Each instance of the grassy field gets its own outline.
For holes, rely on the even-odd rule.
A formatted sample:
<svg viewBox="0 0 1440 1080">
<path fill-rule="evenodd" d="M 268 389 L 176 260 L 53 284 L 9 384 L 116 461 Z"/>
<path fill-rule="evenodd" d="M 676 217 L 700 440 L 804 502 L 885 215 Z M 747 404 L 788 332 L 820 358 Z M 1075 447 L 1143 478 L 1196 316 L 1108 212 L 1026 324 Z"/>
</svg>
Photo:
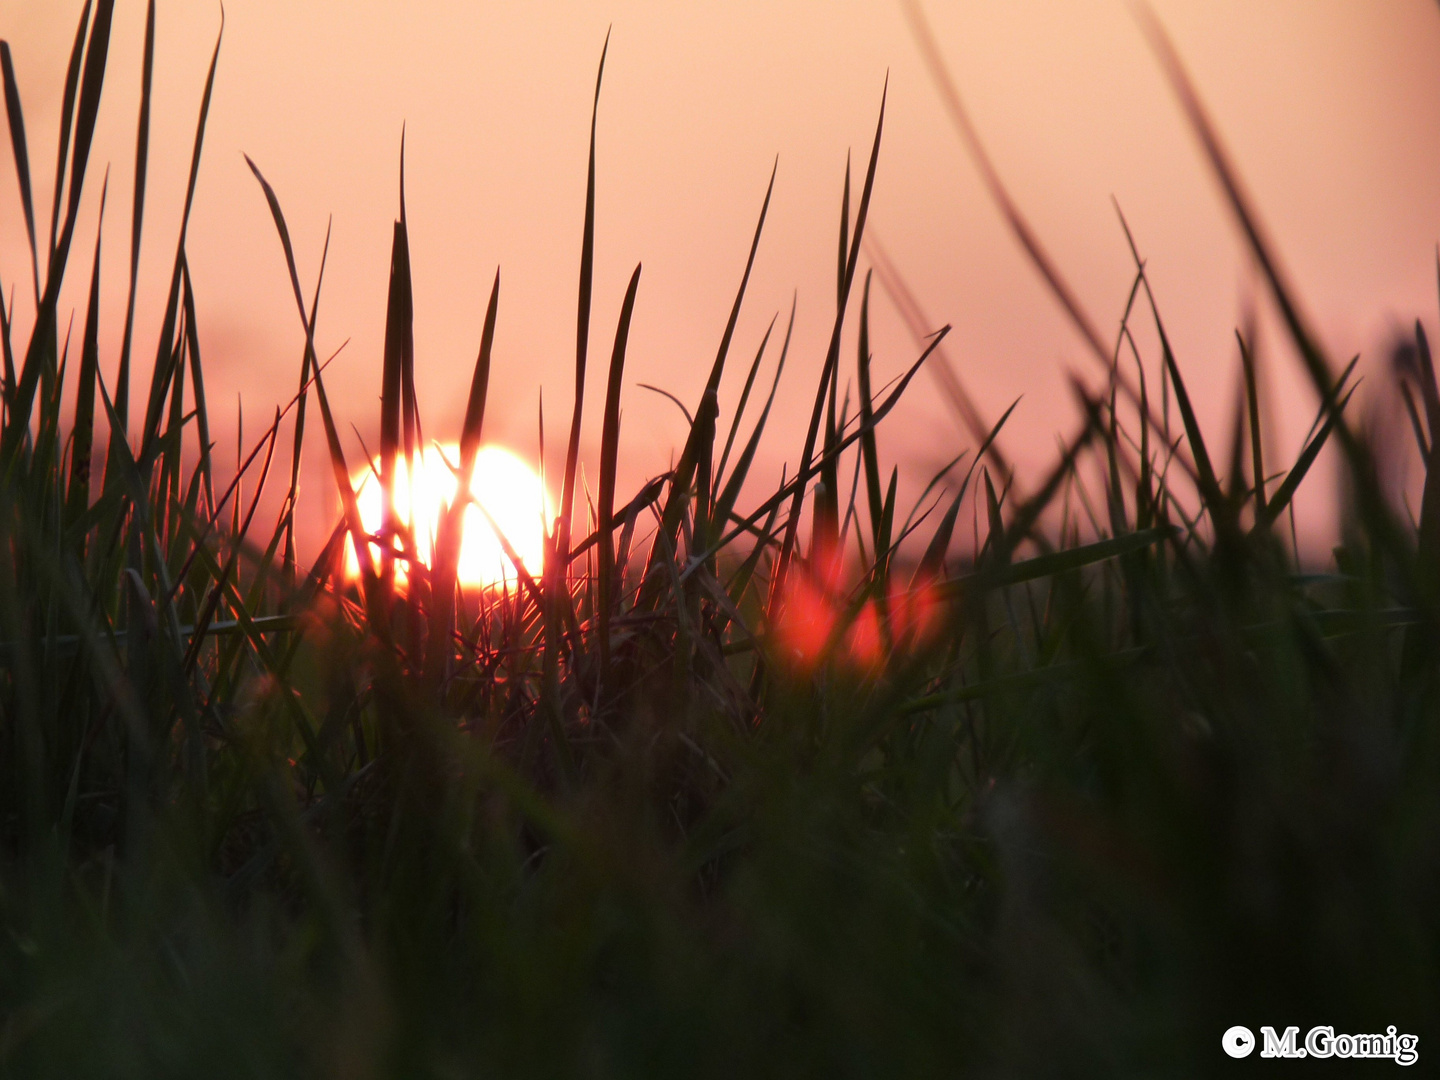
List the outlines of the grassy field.
<svg viewBox="0 0 1440 1080">
<path fill-rule="evenodd" d="M 706 1076 L 1207 1075 L 1232 1067 L 1219 1038 L 1233 1024 L 1416 1032 L 1423 1061 L 1440 1042 L 1440 395 L 1423 331 L 1401 381 L 1427 474 L 1417 521 L 1384 501 L 1366 437 L 1344 414 L 1355 381 L 1329 360 L 1297 312 L 1220 148 L 1172 56 L 1170 73 L 1251 241 L 1316 394 L 1315 426 L 1297 461 L 1265 461 L 1254 362 L 1240 339 L 1245 397 L 1221 440 L 1198 426 L 1140 261 L 1122 325 L 1104 340 L 1088 326 L 993 174 L 991 189 L 1106 371 L 1102 393 L 1075 386 L 1075 424 L 1050 472 L 1024 477 L 1011 471 L 992 426 L 907 515 L 883 456 L 886 417 L 944 335 L 933 335 L 895 386 L 871 385 L 863 237 L 883 125 L 841 208 L 835 321 L 807 432 L 781 487 L 759 494 L 750 471 L 791 340 L 783 316 L 760 343 L 732 342 L 750 264 L 675 467 L 634 494 L 616 490 L 619 407 L 637 266 L 609 356 L 589 357 L 594 221 L 594 124 L 580 261 L 575 400 L 565 460 L 546 464 L 560 497 L 541 572 L 492 591 L 457 587 L 460 504 L 443 518 L 430 567 L 413 560 L 416 524 L 390 511 L 372 534 L 359 519 L 349 458 L 312 343 L 322 284 L 299 281 L 280 202 L 258 169 L 296 295 L 296 388 L 234 477 L 212 459 L 201 348 L 182 229 L 159 340 L 99 355 L 99 242 L 75 231 L 107 61 L 112 2 L 86 2 L 66 83 L 53 210 L 31 190 L 27 137 L 8 46 L 3 53 L 7 113 L 33 266 L 5 269 L 5 295 L 36 308 L 28 340 L 5 317 L 0 502 L 0 1076 Z M 403 202 L 390 265 L 377 471 L 385 489 L 425 444 L 415 387 L 409 254 Z M 1328 568 L 1299 565 L 1290 500 L 1327 444 L 1350 476 L 1342 542 Z M 344 512 L 317 557 L 300 561 L 290 517 L 305 437 L 327 446 Z M 456 467 L 468 477 L 482 442 L 500 284 L 497 274 L 476 363 Z M 131 313 L 143 215 L 154 10 L 141 95 L 129 283 Z M 595 491 L 578 469 L 581 410 L 599 406 L 605 419 Z M 58 303 L 65 274 L 91 277 L 72 341 Z M 1132 317 L 1157 331 L 1159 355 L 1144 355 L 1127 330 Z M 608 371 L 604 403 L 581 400 L 590 364 Z M 286 492 L 279 520 L 256 520 L 263 491 Z M 720 415 L 717 391 L 744 381 L 736 415 Z M 193 195 L 214 62 L 194 143 Z M 346 544 L 363 553 L 357 579 L 343 574 Z"/>
</svg>

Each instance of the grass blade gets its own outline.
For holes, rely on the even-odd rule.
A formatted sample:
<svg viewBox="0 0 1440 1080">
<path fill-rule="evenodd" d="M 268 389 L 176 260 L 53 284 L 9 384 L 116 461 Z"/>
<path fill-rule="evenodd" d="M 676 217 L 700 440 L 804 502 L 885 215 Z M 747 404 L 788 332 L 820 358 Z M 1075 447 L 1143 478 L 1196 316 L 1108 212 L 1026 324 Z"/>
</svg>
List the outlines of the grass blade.
<svg viewBox="0 0 1440 1080">
<path fill-rule="evenodd" d="M 116 406 L 118 415 L 123 419 L 128 415 L 131 355 L 147 172 L 151 98 L 153 73 L 155 18 L 154 0 L 150 0 L 147 11 L 139 120 L 137 127 L 129 291 L 116 388 Z"/>
<path fill-rule="evenodd" d="M 99 0 L 88 40 L 77 108 L 66 217 L 56 249 L 52 256 L 46 283 L 46 298 L 52 306 L 56 301 L 74 230 L 103 88 L 115 0 Z"/>
<path fill-rule="evenodd" d="M 1255 356 L 1243 336 L 1237 331 L 1236 336 L 1240 349 L 1243 367 L 1251 449 L 1252 469 L 1254 479 L 1256 511 L 1257 516 L 1265 514 L 1266 499 L 1263 444 L 1259 406 Z"/>
<path fill-rule="evenodd" d="M 47 276 L 53 262 L 58 235 L 59 219 L 74 117 L 75 102 L 88 34 L 93 0 L 86 0 L 73 42 L 64 86 L 55 180 L 47 258 Z"/>
<path fill-rule="evenodd" d="M 67 500 L 69 521 L 74 522 L 88 506 L 95 409 L 95 387 L 99 361 L 98 331 L 99 317 L 101 246 L 102 228 L 97 227 L 95 251 L 83 339 L 80 370 L 72 432 L 71 467 Z M 103 225 L 105 195 L 102 191 L 100 219 Z"/>
<path fill-rule="evenodd" d="M 1325 419 L 1324 424 L 1303 450 L 1281 484 L 1267 504 L 1265 514 L 1255 525 L 1256 530 L 1269 528 L 1287 507 L 1322 448 L 1336 427 L 1339 419 L 1356 388 L 1351 388 L 1341 399 L 1336 407 L 1325 406 L 1321 414 Z"/>
<path fill-rule="evenodd" d="M 190 216 L 192 210 L 209 110 L 212 99 L 219 54 L 224 34 L 224 12 L 222 6 L 220 26 L 208 69 L 200 106 L 192 152 L 166 311 L 163 319 L 142 440 L 142 450 L 154 436 L 165 380 L 164 364 L 174 333 L 181 297 L 181 273 Z"/>
<path fill-rule="evenodd" d="M 883 130 L 888 84 L 887 74 L 873 143 L 859 205 L 844 279 L 821 380 L 801 456 L 799 476 L 805 476 L 810 472 L 824 404 L 826 387 L 838 363 L 841 334 L 850 290 L 858 259 L 872 192 Z M 790 558 L 795 545 L 805 488 L 803 484 L 795 489 L 778 559 L 772 577 L 771 616 L 777 612 Z"/>
<path fill-rule="evenodd" d="M 616 595 L 615 578 L 617 571 L 613 539 L 614 507 L 620 421 L 620 397 L 623 384 L 623 372 L 632 315 L 642 268 L 638 263 L 627 287 L 619 319 L 609 372 L 603 418 L 599 491 L 598 527 L 599 545 L 598 570 L 599 584 L 598 625 L 602 678 L 610 670 L 610 619 Z"/>
<path fill-rule="evenodd" d="M 773 317 L 763 337 L 749 371 L 731 423 L 720 461 L 715 471 L 714 491 L 712 491 L 712 502 L 718 494 L 720 484 L 724 476 L 730 453 L 751 392 L 779 312 Z"/>
<path fill-rule="evenodd" d="M 577 309 L 577 325 L 574 403 L 563 477 L 559 522 L 555 538 L 555 566 L 562 567 L 568 565 L 569 548 L 583 405 L 593 281 L 596 166 L 595 160 L 598 108 L 609 38 L 608 30 L 598 68 L 593 102 L 588 159 L 587 182 Z"/>
<path fill-rule="evenodd" d="M 188 352 L 191 366 L 192 396 L 196 417 L 199 448 L 199 467 L 203 477 L 207 511 L 213 514 L 215 506 L 213 479 L 212 447 L 203 377 L 203 370 L 192 286 L 188 269 L 188 260 L 182 266 L 184 321 L 188 342 Z"/>
<path fill-rule="evenodd" d="M 385 329 L 382 375 L 380 440 L 380 479 L 383 493 L 381 523 L 381 581 L 387 593 L 394 590 L 393 540 L 398 531 L 395 491 L 397 480 L 398 456 L 401 449 L 401 423 L 404 373 L 405 343 L 411 329 L 411 317 L 408 242 L 404 222 L 396 221 L 394 225 Z"/>
<path fill-rule="evenodd" d="M 859 386 L 859 408 L 862 425 L 867 429 L 861 440 L 861 451 L 864 464 L 866 488 L 874 548 L 877 553 L 885 549 L 879 542 L 882 505 L 877 444 L 873 423 L 873 414 L 870 370 L 869 333 L 869 304 L 872 273 L 868 271 L 862 295 L 857 362 Z"/>
<path fill-rule="evenodd" d="M 0 40 L 0 68 L 3 72 L 7 116 L 31 255 L 34 294 L 37 307 L 40 301 L 40 290 L 36 233 L 28 150 L 19 92 L 8 42 Z"/>
<path fill-rule="evenodd" d="M 494 336 L 497 317 L 500 274 L 497 270 L 487 308 L 461 435 L 461 463 L 457 478 L 457 497 L 442 519 L 435 546 L 431 602 L 432 614 L 427 653 L 427 670 L 432 680 L 438 678 L 448 657 L 456 578 L 462 537 L 463 518 L 472 486 L 476 459 L 480 448 L 486 407 Z"/>
<path fill-rule="evenodd" d="M 774 379 L 762 413 L 738 460 L 731 476 L 715 504 L 715 521 L 722 523 L 728 521 L 738 500 L 741 489 L 752 463 L 772 407 L 784 369 L 793 332 L 797 304 L 796 297 L 792 296 L 792 307 Z"/>
</svg>

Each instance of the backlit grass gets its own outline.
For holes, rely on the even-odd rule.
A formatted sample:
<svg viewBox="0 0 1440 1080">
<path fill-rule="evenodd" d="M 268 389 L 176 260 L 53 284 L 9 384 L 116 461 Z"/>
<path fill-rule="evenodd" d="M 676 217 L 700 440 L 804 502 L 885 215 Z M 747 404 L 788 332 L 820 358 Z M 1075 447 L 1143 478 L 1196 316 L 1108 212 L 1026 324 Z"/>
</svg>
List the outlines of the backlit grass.
<svg viewBox="0 0 1440 1080">
<path fill-rule="evenodd" d="M 993 194 L 1106 372 L 1101 392 L 1076 384 L 1074 423 L 1051 470 L 1017 476 L 988 425 L 957 389 L 973 443 L 912 508 L 899 506 L 884 422 L 945 337 L 932 329 L 895 385 L 872 382 L 865 230 L 884 123 L 841 209 L 835 317 L 806 432 L 781 485 L 765 492 L 751 471 L 790 352 L 793 313 L 779 313 L 758 343 L 734 334 L 770 204 L 767 190 L 727 323 L 674 467 L 634 492 L 617 490 L 620 407 L 639 266 L 629 281 L 608 355 L 589 357 L 600 70 L 580 259 L 575 392 L 565 459 L 545 466 L 560 495 L 528 560 L 492 512 L 509 569 L 493 588 L 467 584 L 461 523 L 478 508 L 457 499 L 430 521 L 395 491 L 432 453 L 417 394 L 406 207 L 395 222 L 372 496 L 356 490 L 369 456 L 342 439 L 313 342 L 322 283 L 300 281 L 280 199 L 254 162 L 295 297 L 296 386 L 233 476 L 212 458 L 201 348 L 182 223 L 158 342 L 132 340 L 155 36 L 152 3 L 143 60 L 127 318 L 119 357 L 100 355 L 99 238 L 75 235 L 106 68 L 112 1 L 86 2 L 67 75 L 52 213 L 31 186 L 27 135 L 8 46 L 3 49 L 7 117 L 33 264 L 0 270 L 36 315 L 26 339 L 5 307 L 0 516 L 0 1076 L 711 1076 L 1200 1075 L 1226 1067 L 1219 1035 L 1234 1023 L 1418 1033 L 1423 1061 L 1436 1052 L 1440 1005 L 1440 397 L 1423 331 L 1404 388 L 1427 477 L 1417 521 L 1384 502 L 1367 442 L 1346 417 L 1354 371 L 1331 363 L 1299 315 L 1217 138 L 1162 36 L 1157 45 L 1267 277 L 1316 394 L 1314 431 L 1296 461 L 1265 461 L 1254 360 L 1243 337 L 1237 349 L 1247 394 L 1224 446 L 1206 442 L 1137 253 L 1135 282 L 1113 334 L 1092 328 L 988 165 Z M 1324 445 L 1338 446 L 1354 497 L 1333 566 L 1299 565 L 1288 512 L 1294 495 Z M 315 558 L 303 560 L 291 518 L 305 439 L 324 440 L 342 510 Z M 502 278 L 496 273 L 458 443 L 447 456 L 463 491 L 481 463 Z M 604 419 L 595 489 L 580 477 L 580 419 L 598 406 Z M 90 277 L 72 341 L 58 306 L 65 274 Z M 199 173 L 214 60 L 199 114 L 185 218 Z M 591 359 L 607 370 L 604 402 L 583 400 Z M 1153 324 L 1160 354 L 1143 355 L 1129 322 Z M 279 488 L 279 519 L 258 517 L 263 492 Z M 743 386 L 733 415 L 720 411 L 720 386 Z M 879 276 L 903 298 L 903 280 L 880 254 Z"/>
</svg>

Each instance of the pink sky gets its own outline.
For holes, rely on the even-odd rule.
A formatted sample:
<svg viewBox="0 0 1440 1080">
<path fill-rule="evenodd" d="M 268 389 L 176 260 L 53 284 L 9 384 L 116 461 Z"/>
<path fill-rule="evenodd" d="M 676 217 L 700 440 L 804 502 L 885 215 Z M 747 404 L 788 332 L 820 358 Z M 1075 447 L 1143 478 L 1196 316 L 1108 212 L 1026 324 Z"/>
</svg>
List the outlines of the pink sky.
<svg viewBox="0 0 1440 1080">
<path fill-rule="evenodd" d="M 634 384 L 653 382 L 695 403 L 725 323 L 773 160 L 780 156 L 775 195 L 721 400 L 723 422 L 764 327 L 798 289 L 799 310 L 783 402 L 757 468 L 768 479 L 797 454 L 833 314 L 836 234 L 846 150 L 863 167 L 887 70 L 890 100 L 871 221 L 933 319 L 954 324 L 950 348 L 971 391 L 992 417 L 1022 393 L 1008 448 L 1037 468 L 1074 423 L 1063 372 L 1089 369 L 1082 347 L 1006 230 L 950 127 L 896 2 L 381 3 L 376 0 L 231 0 L 189 243 L 214 426 L 230 446 L 237 393 L 251 431 L 294 391 L 303 339 L 269 215 L 241 152 L 263 168 L 285 206 L 307 291 L 313 285 L 328 215 L 335 223 L 317 344 L 324 356 L 349 339 L 329 378 L 338 413 L 372 441 L 377 422 L 382 327 L 401 126 L 407 124 L 407 179 L 416 297 L 417 379 L 429 436 L 453 437 L 463 409 L 489 283 L 498 264 L 503 278 L 488 433 L 528 457 L 535 456 L 537 391 L 544 386 L 550 461 L 558 458 L 571 404 L 576 292 L 591 91 L 602 40 L 613 25 L 599 124 L 596 280 L 586 442 L 591 477 L 609 347 L 625 282 L 637 261 L 644 263 L 627 368 L 622 483 L 662 469 L 685 435 L 678 409 Z M 1436 323 L 1435 243 L 1440 237 L 1440 13 L 1433 0 L 1172 0 L 1153 4 L 1186 60 L 1332 356 L 1379 352 L 1396 321 Z M 928 4 L 941 47 L 999 170 L 1099 327 L 1114 330 L 1132 270 L 1110 199 L 1119 199 L 1147 259 L 1179 358 L 1216 440 L 1225 439 L 1236 364 L 1232 334 L 1251 283 L 1248 259 L 1126 1 Z M 159 0 L 155 112 L 138 341 L 153 352 L 201 84 L 220 16 L 218 3 Z M 104 301 L 111 371 L 123 317 L 128 215 L 144 3 L 119 0 L 107 87 L 77 250 L 88 249 L 104 164 L 112 164 Z M 79 0 L 0 0 L 0 32 L 15 52 L 38 190 L 50 190 L 60 90 Z M 913 488 L 970 441 L 923 378 L 881 436 L 882 453 L 899 463 Z M 1277 334 L 1267 348 L 1283 452 L 1294 450 L 1314 406 Z M 23 321 L 28 265 L 8 149 L 0 187 L 0 274 L 19 285 Z M 876 368 L 882 380 L 901 371 L 916 353 L 893 308 L 876 302 Z M 317 531 L 335 512 L 316 428 L 303 517 Z M 1324 487 L 1303 508 L 1317 531 L 1329 521 Z"/>
</svg>

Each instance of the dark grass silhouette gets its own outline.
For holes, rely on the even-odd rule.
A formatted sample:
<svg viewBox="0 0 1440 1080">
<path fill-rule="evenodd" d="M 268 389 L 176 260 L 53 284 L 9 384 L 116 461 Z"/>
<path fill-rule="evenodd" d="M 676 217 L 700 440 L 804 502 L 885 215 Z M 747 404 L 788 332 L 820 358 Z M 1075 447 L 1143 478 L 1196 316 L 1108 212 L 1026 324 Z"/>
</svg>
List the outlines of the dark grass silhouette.
<svg viewBox="0 0 1440 1080">
<path fill-rule="evenodd" d="M 23 1076 L 214 1076 L 1206 1074 L 1225 1066 L 1219 1034 L 1235 1023 L 1420 1033 L 1422 1056 L 1440 1031 L 1440 747 L 1436 729 L 1440 641 L 1440 395 L 1422 330 L 1405 390 L 1427 474 L 1419 523 L 1404 521 L 1381 499 L 1367 442 L 1346 420 L 1353 364 L 1338 376 L 1307 329 L 1197 98 L 1157 30 L 1158 48 L 1260 261 L 1320 400 L 1313 434 L 1296 462 L 1267 475 L 1253 356 L 1240 338 L 1245 387 L 1227 456 L 1205 442 L 1141 262 L 1114 342 L 1084 333 L 1109 375 L 1103 395 L 1076 386 L 1077 428 L 1048 474 L 1017 477 L 974 408 L 975 445 L 906 517 L 882 458 L 884 420 L 945 334 L 932 334 L 901 381 L 875 388 L 869 370 L 869 277 L 852 304 L 882 128 L 878 126 L 852 219 L 848 175 L 839 246 L 836 315 L 805 442 L 786 481 L 753 503 L 750 471 L 791 340 L 767 330 L 730 418 L 717 405 L 769 198 L 768 190 L 727 326 L 675 467 L 630 496 L 616 490 L 620 395 L 639 266 L 624 297 L 609 362 L 597 492 L 581 491 L 578 440 L 591 317 L 596 125 L 593 121 L 579 291 L 575 405 L 543 573 L 482 594 L 457 589 L 460 504 L 444 515 L 429 568 L 390 498 L 379 533 L 366 533 L 314 342 L 321 287 L 300 283 L 279 197 L 252 162 L 277 229 L 299 312 L 299 384 L 228 483 L 213 463 L 183 223 L 159 343 L 130 415 L 135 266 L 143 219 L 154 23 L 151 4 L 143 65 L 126 327 L 115 387 L 100 372 L 98 240 L 75 354 L 58 313 L 106 70 L 112 2 L 85 4 L 67 77 L 50 232 L 37 232 L 27 139 L 9 48 L 0 49 L 37 314 L 27 341 L 5 307 L 0 522 L 0 1074 Z M 378 473 L 386 492 L 423 445 L 402 170 L 386 318 Z M 1325 572 L 1299 566 L 1286 513 L 1319 450 L 1335 442 L 1352 477 L 1344 543 Z M 308 407 L 317 407 L 344 513 L 312 566 L 299 566 L 291 517 Z M 455 466 L 467 478 L 481 446 L 501 289 L 496 273 Z M 262 491 L 285 472 L 276 445 L 289 434 L 292 460 L 279 520 L 256 522 Z M 1126 328 L 1142 297 L 1162 353 L 1145 359 Z M 1062 299 L 1070 294 L 1006 196 L 1006 213 Z M 776 373 L 757 420 L 743 417 L 768 355 Z M 214 59 L 197 127 L 186 214 L 198 173 Z M 976 522 L 969 556 L 952 556 L 963 514 Z M 363 554 L 355 581 L 343 575 L 346 544 Z M 904 284 L 881 256 L 886 289 Z"/>
</svg>

